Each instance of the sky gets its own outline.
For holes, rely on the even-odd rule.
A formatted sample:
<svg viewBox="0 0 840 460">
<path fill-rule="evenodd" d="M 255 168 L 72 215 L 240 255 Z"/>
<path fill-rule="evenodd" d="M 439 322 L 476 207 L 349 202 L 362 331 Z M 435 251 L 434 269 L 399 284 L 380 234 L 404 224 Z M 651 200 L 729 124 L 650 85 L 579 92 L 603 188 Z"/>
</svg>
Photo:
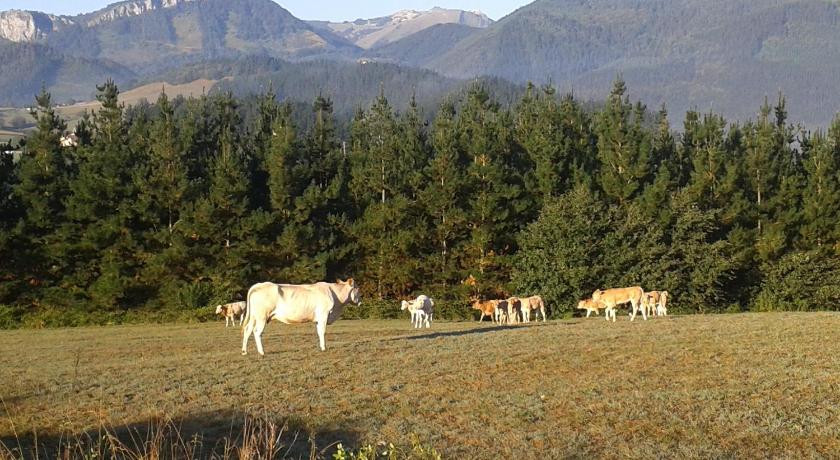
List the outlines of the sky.
<svg viewBox="0 0 840 460">
<path fill-rule="evenodd" d="M 362 0 L 281 0 L 278 3 L 298 18 L 309 20 L 313 19 L 339 21 L 386 16 L 396 11 L 406 9 L 426 10 L 436 6 L 447 8 L 467 10 L 479 10 L 496 20 L 534 0 Z M 39 11 L 60 15 L 72 15 L 94 11 L 117 1 L 114 0 L 0 0 L 0 11 L 11 9 L 21 9 Z"/>
</svg>

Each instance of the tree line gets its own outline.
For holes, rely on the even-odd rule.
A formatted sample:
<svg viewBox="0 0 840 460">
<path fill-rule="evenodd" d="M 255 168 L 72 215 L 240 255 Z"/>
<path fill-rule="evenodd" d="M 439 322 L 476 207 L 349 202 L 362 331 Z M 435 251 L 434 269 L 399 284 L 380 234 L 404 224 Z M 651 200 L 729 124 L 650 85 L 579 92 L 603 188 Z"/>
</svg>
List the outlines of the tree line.
<svg viewBox="0 0 840 460">
<path fill-rule="evenodd" d="M 421 292 L 440 300 L 446 317 L 468 317 L 468 297 L 542 294 L 554 318 L 564 315 L 597 287 L 636 285 L 671 292 L 673 310 L 681 312 L 836 309 L 840 293 L 840 255 L 838 217 L 840 206 L 840 117 L 826 130 L 809 131 L 789 123 L 783 95 L 772 105 L 765 100 L 754 120 L 731 123 L 716 113 L 687 112 L 678 133 L 664 109 L 652 115 L 642 103 L 630 101 L 624 82 L 618 78 L 604 104 L 592 110 L 570 95 L 530 84 L 516 103 L 502 106 L 478 83 L 460 97 L 444 99 L 430 123 L 414 100 L 398 112 L 383 94 L 355 113 L 346 130 L 340 130 L 329 97 L 316 97 L 304 123 L 296 122 L 291 103 L 281 103 L 270 90 L 245 107 L 229 93 L 172 101 L 162 93 L 156 103 L 127 108 L 118 102 L 119 89 L 110 81 L 97 87 L 101 110 L 83 117 L 75 128 L 79 146 L 63 149 L 58 142 L 68 126 L 54 111 L 49 92 L 36 96 L 35 127 L 18 162 L 5 154 L 0 162 L 0 253 L 0 325 L 44 325 L 118 321 L 135 312 L 195 312 L 220 302 L 242 298 L 249 285 L 263 280 L 298 284 L 353 275 L 373 308 L 387 309 L 398 300 Z"/>
</svg>

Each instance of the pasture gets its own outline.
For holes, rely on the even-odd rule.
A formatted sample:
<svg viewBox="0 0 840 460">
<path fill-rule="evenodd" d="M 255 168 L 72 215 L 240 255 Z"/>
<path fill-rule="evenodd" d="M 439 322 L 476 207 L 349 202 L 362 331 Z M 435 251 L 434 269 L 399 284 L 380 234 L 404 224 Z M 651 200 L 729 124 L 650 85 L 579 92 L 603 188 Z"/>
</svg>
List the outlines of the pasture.
<svg viewBox="0 0 840 460">
<path fill-rule="evenodd" d="M 327 352 L 319 352 L 314 324 L 292 326 L 271 323 L 263 334 L 266 356 L 240 354 L 240 328 L 225 328 L 222 321 L 205 324 L 158 326 L 124 326 L 0 332 L 0 375 L 2 403 L 0 439 L 8 448 L 31 446 L 35 432 L 41 444 L 55 443 L 61 434 L 72 437 L 104 428 L 119 435 L 128 427 L 148 427 L 148 420 L 171 417 L 186 440 L 200 433 L 205 455 L 239 436 L 246 414 L 288 423 L 284 454 L 309 458 L 310 440 L 325 457 L 335 442 L 353 446 L 383 441 L 406 447 L 414 441 L 435 448 L 445 458 L 751 458 L 760 457 L 797 458 L 840 456 L 840 315 L 833 313 L 793 313 L 677 316 L 630 323 L 624 309 L 615 324 L 605 322 L 603 316 L 511 326 L 471 322 L 435 322 L 432 329 L 410 330 L 408 317 L 397 321 L 340 320 L 326 329 Z"/>
</svg>

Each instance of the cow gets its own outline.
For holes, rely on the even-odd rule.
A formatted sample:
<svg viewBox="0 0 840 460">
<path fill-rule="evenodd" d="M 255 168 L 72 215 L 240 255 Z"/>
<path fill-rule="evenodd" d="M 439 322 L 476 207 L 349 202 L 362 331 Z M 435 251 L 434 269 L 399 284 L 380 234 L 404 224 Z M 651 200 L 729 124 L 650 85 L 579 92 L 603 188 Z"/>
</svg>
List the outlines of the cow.
<svg viewBox="0 0 840 460">
<path fill-rule="evenodd" d="M 648 291 L 643 294 L 641 305 L 641 309 L 649 316 L 653 316 L 656 312 L 656 308 L 660 302 L 660 291 Z"/>
<path fill-rule="evenodd" d="M 669 295 L 668 291 L 660 291 L 660 298 L 659 302 L 656 307 L 656 314 L 659 316 L 667 316 L 667 303 Z"/>
<path fill-rule="evenodd" d="M 605 308 L 601 302 L 597 302 L 591 299 L 580 300 L 578 304 L 577 309 L 583 310 L 587 310 L 586 318 L 588 318 L 593 311 L 597 315 L 599 315 L 599 310 Z"/>
<path fill-rule="evenodd" d="M 239 301 L 216 306 L 215 314 L 223 316 L 226 322 L 225 327 L 228 327 L 228 322 L 235 327 L 235 318 L 239 316 L 239 324 L 241 327 L 246 311 L 246 301 Z"/>
<path fill-rule="evenodd" d="M 485 316 L 489 316 L 493 322 L 497 322 L 499 314 L 498 309 L 498 300 L 488 300 L 482 301 L 476 297 L 471 298 L 472 303 L 471 308 L 480 311 L 481 314 L 479 322 L 482 322 Z"/>
<path fill-rule="evenodd" d="M 253 333 L 258 353 L 264 356 L 261 337 L 265 325 L 272 319 L 288 324 L 315 322 L 321 351 L 325 351 L 325 336 L 326 326 L 337 320 L 348 303 L 361 304 L 360 292 L 353 279 L 344 281 L 339 280 L 335 283 L 322 282 L 297 285 L 266 282 L 254 284 L 247 292 L 247 313 L 243 331 L 242 354 L 246 356 L 248 337 Z"/>
<path fill-rule="evenodd" d="M 531 311 L 538 311 L 542 314 L 543 322 L 546 322 L 546 309 L 542 298 L 538 295 L 534 295 L 526 298 L 521 298 L 521 306 L 523 321 L 527 323 L 530 322 L 530 315 Z M 535 320 L 539 319 L 538 316 L 535 312 Z"/>
<path fill-rule="evenodd" d="M 414 300 L 409 302 L 404 299 L 401 303 L 401 310 L 408 310 L 411 314 L 411 322 L 413 327 L 418 328 L 422 327 L 423 322 L 425 321 L 426 327 L 430 329 L 433 313 L 434 301 L 426 295 L 420 295 Z"/>
<path fill-rule="evenodd" d="M 642 299 L 644 292 L 640 286 L 633 286 L 635 287 L 609 289 L 605 290 L 598 289 L 593 292 L 592 297 L 592 301 L 600 302 L 605 305 L 606 318 L 609 322 L 611 316 L 614 323 L 616 321 L 615 310 L 617 305 L 625 303 L 631 303 L 631 321 L 634 320 L 636 312 L 641 304 Z M 646 313 L 642 309 L 642 316 L 646 321 Z"/>
<path fill-rule="evenodd" d="M 505 301 L 507 305 L 507 315 L 509 324 L 514 324 L 518 322 L 520 317 L 522 317 L 524 323 L 524 311 L 522 307 L 522 302 L 520 298 L 514 296 L 507 299 Z"/>
</svg>

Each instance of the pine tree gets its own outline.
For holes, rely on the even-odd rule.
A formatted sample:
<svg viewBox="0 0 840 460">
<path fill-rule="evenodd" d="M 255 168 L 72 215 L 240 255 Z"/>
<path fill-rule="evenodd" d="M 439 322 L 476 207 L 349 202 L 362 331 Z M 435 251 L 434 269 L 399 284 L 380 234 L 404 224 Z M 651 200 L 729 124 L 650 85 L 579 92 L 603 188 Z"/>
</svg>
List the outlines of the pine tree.
<svg viewBox="0 0 840 460">
<path fill-rule="evenodd" d="M 74 265 L 69 282 L 83 288 L 92 301 L 90 306 L 115 309 L 124 301 L 137 265 L 132 231 L 133 203 L 137 194 L 131 176 L 136 157 L 128 149 L 128 128 L 123 117 L 123 106 L 118 100 L 119 90 L 112 80 L 108 80 L 105 84 L 97 87 L 97 99 L 103 107 L 93 116 L 94 132 L 91 147 L 78 149 L 79 175 L 70 183 L 71 193 L 67 200 L 70 225 L 63 237 L 71 253 Z"/>
<path fill-rule="evenodd" d="M 804 223 L 801 230 L 802 238 L 801 245 L 806 248 L 831 248 L 838 243 L 839 230 L 837 215 L 840 204 L 840 178 L 837 173 L 840 168 L 840 117 L 836 117 L 832 123 L 827 136 L 821 132 L 803 140 L 803 166 L 806 172 L 806 184 L 803 193 L 803 209 Z"/>
<path fill-rule="evenodd" d="M 20 205 L 20 219 L 15 227 L 6 236 L 4 245 L 15 251 L 4 252 L 4 264 L 7 269 L 14 267 L 16 273 L 8 284 L 9 292 L 19 282 L 26 281 L 29 285 L 27 291 L 21 292 L 25 300 L 37 303 L 62 299 L 67 296 L 55 296 L 50 292 L 56 292 L 66 265 L 66 261 L 58 231 L 66 218 L 66 209 L 64 201 L 68 193 L 68 182 L 72 175 L 72 166 L 65 151 L 60 146 L 60 139 L 66 128 L 66 124 L 58 115 L 52 106 L 51 95 L 42 88 L 41 92 L 36 98 L 36 107 L 32 113 L 36 120 L 36 129 L 26 140 L 17 169 L 11 204 Z"/>
<path fill-rule="evenodd" d="M 350 189 L 361 218 L 355 224 L 354 233 L 363 252 L 362 258 L 369 277 L 375 285 L 375 294 L 379 300 L 389 295 L 403 295 L 411 288 L 415 275 L 416 261 L 411 256 L 417 242 L 413 236 L 416 230 L 412 225 L 412 212 L 414 207 L 409 196 L 413 174 L 409 167 L 414 161 L 406 153 L 414 154 L 410 148 L 403 147 L 402 133 L 397 118 L 384 95 L 380 94 L 370 109 L 354 121 L 352 147 L 353 160 Z"/>
<path fill-rule="evenodd" d="M 249 180 L 244 153 L 241 147 L 240 120 L 235 101 L 229 93 L 212 98 L 215 123 L 213 128 L 216 133 L 216 152 L 210 163 L 209 189 L 206 195 L 197 201 L 190 212 L 184 230 L 191 241 L 188 249 L 194 260 L 191 265 L 194 281 L 207 276 L 212 282 L 216 295 L 232 298 L 247 284 L 248 275 L 247 256 L 253 248 L 255 235 L 250 231 L 252 223 L 249 219 Z"/>
<path fill-rule="evenodd" d="M 516 206 L 521 194 L 521 178 L 508 165 L 516 163 L 511 150 L 512 134 L 502 126 L 507 118 L 497 103 L 491 99 L 485 88 L 475 84 L 468 90 L 457 124 L 460 150 L 464 152 L 468 163 L 466 170 L 467 210 L 468 225 L 471 230 L 467 250 L 465 264 L 475 270 L 480 282 L 491 270 L 494 277 L 502 278 L 505 273 L 490 268 L 499 268 L 501 262 L 497 256 L 510 250 L 515 243 L 513 237 L 522 224 L 517 221 Z M 488 280 L 497 285 L 499 280 Z"/>
<path fill-rule="evenodd" d="M 623 80 L 619 78 L 615 82 L 605 107 L 597 116 L 596 129 L 598 136 L 598 157 L 600 161 L 600 170 L 598 176 L 598 181 L 606 196 L 618 203 L 625 203 L 640 193 L 644 183 L 648 179 L 650 154 L 647 137 L 641 127 L 643 112 L 643 106 L 633 107 L 626 95 L 626 86 Z"/>
<path fill-rule="evenodd" d="M 439 109 L 432 130 L 431 139 L 434 156 L 424 172 L 425 187 L 421 192 L 421 200 L 430 219 L 432 244 L 429 249 L 428 276 L 445 289 L 447 285 L 460 278 L 457 266 L 457 244 L 464 239 L 464 229 L 466 222 L 466 216 L 462 201 L 464 193 L 464 159 L 459 149 L 455 120 L 455 108 L 451 102 L 444 102 Z"/>
</svg>

